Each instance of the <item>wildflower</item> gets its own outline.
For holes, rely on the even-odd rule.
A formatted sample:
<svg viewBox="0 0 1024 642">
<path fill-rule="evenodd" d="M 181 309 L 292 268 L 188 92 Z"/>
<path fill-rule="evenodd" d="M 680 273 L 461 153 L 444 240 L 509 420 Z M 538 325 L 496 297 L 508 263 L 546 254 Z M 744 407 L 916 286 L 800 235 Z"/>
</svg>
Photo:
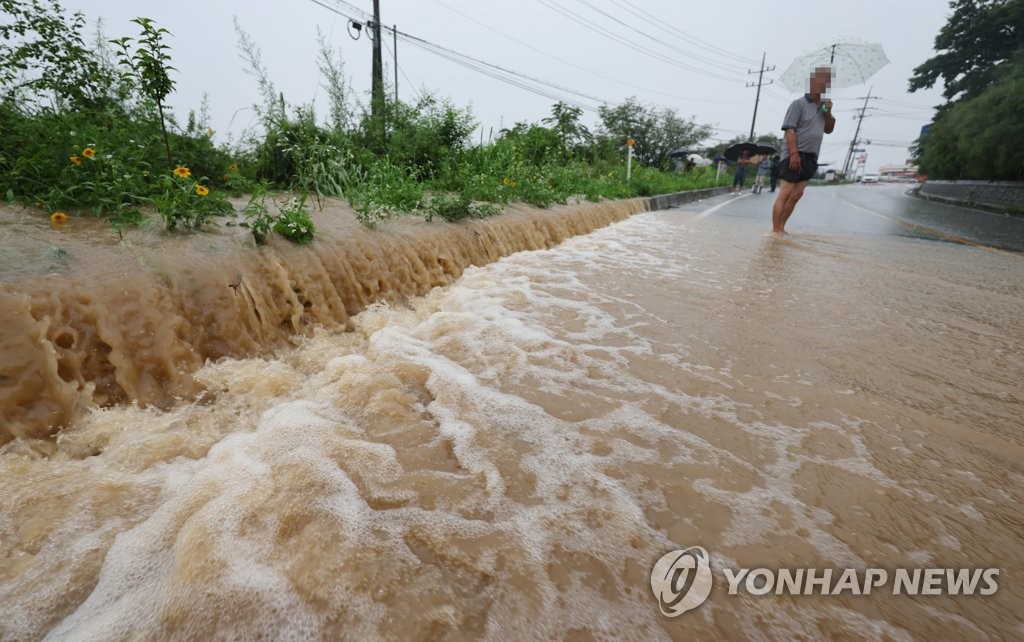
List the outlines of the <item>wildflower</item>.
<svg viewBox="0 0 1024 642">
<path fill-rule="evenodd" d="M 195 187 L 196 194 L 200 196 L 205 196 L 209 194 L 209 189 L 202 185 L 197 184 Z"/>
<path fill-rule="evenodd" d="M 510 179 L 508 179 L 507 177 L 502 179 L 503 184 L 507 186 L 510 185 Z"/>
<path fill-rule="evenodd" d="M 234 172 L 238 170 L 238 167 L 236 163 L 233 163 L 229 164 L 228 169 L 230 172 Z"/>
<path fill-rule="evenodd" d="M 73 164 L 77 165 L 81 165 L 82 161 L 80 157 L 77 155 L 72 155 L 71 157 L 70 155 L 70 160 Z"/>
<path fill-rule="evenodd" d="M 68 216 L 65 212 L 59 211 L 51 214 L 50 218 L 52 222 L 60 224 L 64 223 L 68 220 Z"/>
<path fill-rule="evenodd" d="M 183 178 L 189 178 L 191 175 L 190 169 L 183 166 L 179 166 L 174 169 L 173 173 L 176 177 Z"/>
<path fill-rule="evenodd" d="M 91 158 L 95 157 L 96 153 L 95 149 L 91 147 L 86 147 L 82 152 L 82 156 L 92 159 Z"/>
<path fill-rule="evenodd" d="M 511 180 L 509 183 L 510 187 L 514 187 L 513 188 L 517 186 L 517 182 L 515 180 Z"/>
<path fill-rule="evenodd" d="M 222 177 L 222 179 L 224 182 L 228 182 L 230 180 L 230 176 L 228 174 L 224 174 Z"/>
</svg>

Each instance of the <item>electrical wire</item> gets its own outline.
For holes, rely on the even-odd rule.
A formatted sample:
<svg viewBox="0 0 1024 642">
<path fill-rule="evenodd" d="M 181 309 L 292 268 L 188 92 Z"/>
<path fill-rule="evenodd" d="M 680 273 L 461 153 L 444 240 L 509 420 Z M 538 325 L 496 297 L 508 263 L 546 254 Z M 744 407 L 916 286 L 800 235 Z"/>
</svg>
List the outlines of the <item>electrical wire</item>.
<svg viewBox="0 0 1024 642">
<path fill-rule="evenodd" d="M 587 0 L 575 0 L 580 4 L 608 18 L 614 22 L 652 41 L 660 44 L 674 51 L 690 58 L 719 69 L 727 73 L 747 73 L 746 71 L 733 67 L 726 66 L 715 61 L 692 52 L 675 46 L 627 23 L 623 20 L 613 15 L 594 5 Z"/>
<path fill-rule="evenodd" d="M 702 99 L 681 96 L 653 89 L 632 84 L 617 78 L 600 73 L 584 67 L 538 48 L 505 33 L 500 30 L 490 26 L 440 0 L 432 1 L 495 33 L 509 40 L 569 66 L 597 77 L 648 93 L 684 101 L 714 103 L 723 103 L 734 102 L 730 100 Z"/>
<path fill-rule="evenodd" d="M 380 25 L 380 30 L 392 32 L 404 41 L 445 59 L 505 83 L 550 99 L 572 105 L 591 112 L 597 111 L 597 105 L 609 103 L 609 101 L 558 85 L 480 60 L 384 25 Z M 335 6 L 331 6 L 321 0 L 311 0 L 315 4 L 352 20 L 356 18 L 342 10 L 338 5 L 352 7 L 342 0 L 334 0 Z"/>
<path fill-rule="evenodd" d="M 685 41 L 698 46 L 703 47 L 722 56 L 734 59 L 736 61 L 745 65 L 753 65 L 760 63 L 754 59 L 740 56 L 732 52 L 701 40 L 682 31 L 674 27 L 665 26 L 669 24 L 666 20 L 659 19 L 651 13 L 627 0 L 621 0 L 621 4 L 628 6 L 636 12 L 638 17 Z"/>
<path fill-rule="evenodd" d="M 538 3 L 554 12 L 559 14 L 584 27 L 632 50 L 639 51 L 667 64 L 720 81 L 731 82 L 746 81 L 742 78 L 728 77 L 681 63 L 665 55 L 631 41 L 583 17 L 576 13 L 557 4 L 551 0 L 534 0 Z"/>
</svg>

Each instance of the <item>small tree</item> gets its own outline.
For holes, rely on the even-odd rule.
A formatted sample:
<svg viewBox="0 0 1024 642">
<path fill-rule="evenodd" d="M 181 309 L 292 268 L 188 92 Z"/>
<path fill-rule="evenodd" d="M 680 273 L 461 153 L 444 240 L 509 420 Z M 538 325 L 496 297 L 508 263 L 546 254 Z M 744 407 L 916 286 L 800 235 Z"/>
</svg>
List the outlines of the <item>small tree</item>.
<svg viewBox="0 0 1024 642">
<path fill-rule="evenodd" d="M 141 36 L 137 42 L 134 54 L 130 51 L 131 37 L 125 37 L 110 41 L 120 49 L 116 52 L 120 63 L 128 69 L 123 76 L 136 80 L 143 95 L 154 102 L 157 108 L 169 167 L 174 165 L 167 132 L 163 101 L 174 88 L 174 82 L 170 78 L 168 72 L 176 69 L 169 65 L 170 57 L 165 51 L 170 48 L 162 42 L 164 34 L 170 35 L 166 29 L 155 28 L 151 19 L 139 17 L 132 21 L 142 28 Z"/>
</svg>

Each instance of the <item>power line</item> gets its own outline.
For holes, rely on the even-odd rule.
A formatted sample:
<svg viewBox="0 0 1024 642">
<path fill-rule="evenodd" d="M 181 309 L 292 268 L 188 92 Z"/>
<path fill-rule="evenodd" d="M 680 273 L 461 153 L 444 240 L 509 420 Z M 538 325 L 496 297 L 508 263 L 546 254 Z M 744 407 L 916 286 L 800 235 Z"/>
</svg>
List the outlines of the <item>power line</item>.
<svg viewBox="0 0 1024 642">
<path fill-rule="evenodd" d="M 486 62 L 400 31 L 392 27 L 381 25 L 381 30 L 392 32 L 407 42 L 450 61 L 511 85 L 556 101 L 564 102 L 589 111 L 596 111 L 596 104 L 608 103 L 604 99 L 596 97 Z M 310 0 L 317 5 L 350 19 L 358 22 L 357 18 L 342 10 L 338 5 L 355 8 L 342 0 L 334 0 L 336 6 L 330 6 L 321 0 Z M 590 102 L 583 102 L 578 99 L 568 98 L 564 94 L 571 94 Z M 366 15 L 361 10 L 350 12 Z"/>
<path fill-rule="evenodd" d="M 589 20 L 570 10 L 564 8 L 550 0 L 535 0 L 541 5 L 583 26 L 588 29 L 604 36 L 630 49 L 642 52 L 656 59 L 679 68 L 696 73 L 718 80 L 729 82 L 738 82 L 737 77 L 730 78 L 681 63 L 669 57 L 636 43 L 630 41 Z"/>
<path fill-rule="evenodd" d="M 641 7 L 634 4 L 626 0 L 622 0 L 622 4 L 626 5 L 633 9 L 641 18 L 667 32 L 686 41 L 709 50 L 725 57 L 731 58 L 744 65 L 756 64 L 756 59 L 743 57 L 689 35 L 682 31 L 674 27 L 667 27 L 668 21 L 661 20 Z M 642 16 L 648 16 L 644 19 Z"/>
<path fill-rule="evenodd" d="M 577 69 L 598 77 L 638 90 L 679 100 L 720 103 L 733 102 L 726 100 L 706 100 L 680 96 L 632 84 L 617 78 L 596 72 L 542 50 L 486 24 L 440 0 L 433 0 L 434 2 L 503 37 L 532 50 Z"/>
<path fill-rule="evenodd" d="M 697 60 L 728 73 L 739 73 L 736 67 L 728 67 L 718 63 L 708 58 L 703 57 L 688 50 L 682 49 L 655 37 L 649 33 L 639 29 L 595 6 L 587 0 L 575 0 L 580 4 L 610 19 L 614 22 L 630 30 L 647 39 L 660 44 L 676 52 Z"/>
<path fill-rule="evenodd" d="M 400 38 L 430 52 L 468 67 L 480 70 L 491 70 L 485 73 L 501 80 L 508 81 L 508 77 L 519 78 L 513 82 L 518 86 L 529 89 L 522 81 L 539 84 L 559 91 L 568 93 L 598 103 L 608 103 L 609 101 L 530 76 L 472 57 L 400 31 L 396 29 L 395 31 Z M 552 97 L 556 97 L 549 94 L 543 94 Z"/>
</svg>

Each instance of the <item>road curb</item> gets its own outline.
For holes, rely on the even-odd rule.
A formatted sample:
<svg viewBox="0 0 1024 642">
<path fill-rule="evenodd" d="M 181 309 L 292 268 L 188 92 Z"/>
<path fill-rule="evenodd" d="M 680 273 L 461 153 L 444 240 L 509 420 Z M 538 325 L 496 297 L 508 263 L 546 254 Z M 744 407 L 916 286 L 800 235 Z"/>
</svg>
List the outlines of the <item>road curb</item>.
<svg viewBox="0 0 1024 642">
<path fill-rule="evenodd" d="M 696 201 L 720 195 L 725 194 L 731 191 L 731 187 L 721 186 L 723 187 L 708 188 L 660 195 L 647 198 L 647 205 L 648 211 L 653 211 L 672 208 L 679 205 Z"/>
</svg>

